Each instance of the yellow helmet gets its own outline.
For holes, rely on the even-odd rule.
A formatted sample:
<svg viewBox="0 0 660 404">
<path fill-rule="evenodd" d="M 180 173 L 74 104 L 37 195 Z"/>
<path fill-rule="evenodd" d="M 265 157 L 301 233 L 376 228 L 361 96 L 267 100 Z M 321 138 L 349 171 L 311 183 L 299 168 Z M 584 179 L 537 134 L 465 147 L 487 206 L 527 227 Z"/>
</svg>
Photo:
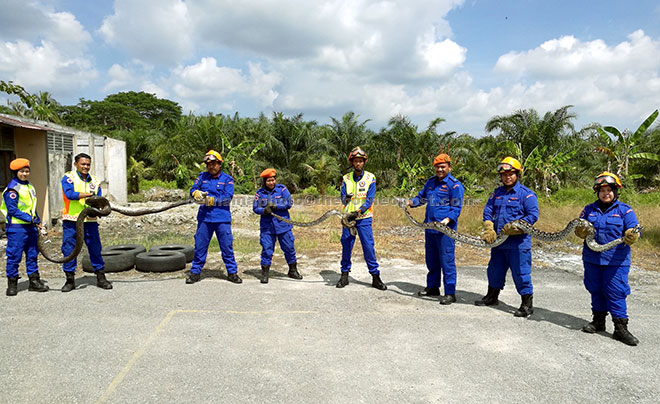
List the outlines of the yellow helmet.
<svg viewBox="0 0 660 404">
<path fill-rule="evenodd" d="M 522 166 L 520 162 L 516 159 L 512 157 L 508 156 L 503 159 L 497 166 L 497 172 L 499 173 L 511 171 L 522 172 Z"/>
<path fill-rule="evenodd" d="M 221 164 L 223 161 L 221 154 L 214 150 L 209 150 L 204 157 L 203 161 L 206 163 L 210 161 L 219 161 Z"/>
<path fill-rule="evenodd" d="M 593 188 L 595 192 L 602 186 L 606 185 L 610 185 L 611 187 L 622 188 L 622 183 L 618 176 L 612 173 L 604 171 L 595 178 Z"/>
</svg>

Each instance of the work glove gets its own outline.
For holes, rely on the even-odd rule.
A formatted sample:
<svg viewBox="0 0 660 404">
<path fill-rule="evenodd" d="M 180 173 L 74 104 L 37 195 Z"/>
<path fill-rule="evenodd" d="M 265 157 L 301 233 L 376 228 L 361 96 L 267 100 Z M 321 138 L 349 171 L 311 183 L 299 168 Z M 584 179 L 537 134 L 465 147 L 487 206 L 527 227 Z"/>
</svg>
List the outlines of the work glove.
<svg viewBox="0 0 660 404">
<path fill-rule="evenodd" d="M 355 211 L 348 213 L 346 216 L 347 221 L 355 221 L 359 215 L 361 213 L 358 211 Z"/>
<path fill-rule="evenodd" d="M 264 215 L 270 215 L 276 206 L 274 202 L 269 201 L 265 207 L 264 210 Z"/>
<path fill-rule="evenodd" d="M 575 229 L 574 234 L 581 239 L 585 239 L 588 235 L 590 231 L 590 227 L 587 223 L 581 222 Z"/>
<path fill-rule="evenodd" d="M 207 194 L 207 192 L 204 192 L 200 190 L 194 190 L 192 194 L 193 199 L 198 202 L 201 202 Z"/>
<path fill-rule="evenodd" d="M 207 196 L 204 198 L 204 202 L 206 206 L 215 206 L 215 198 L 211 196 Z"/>
<path fill-rule="evenodd" d="M 519 229 L 515 226 L 509 223 L 507 223 L 502 229 L 500 233 L 504 235 L 510 235 L 508 236 L 515 235 L 519 235 L 524 233 L 523 231 Z"/>
<path fill-rule="evenodd" d="M 448 218 L 446 218 L 441 221 L 440 220 L 440 224 L 447 226 L 450 222 L 451 219 L 447 217 Z"/>
<path fill-rule="evenodd" d="M 492 221 L 486 220 L 487 221 L 483 221 L 482 226 L 481 237 L 485 242 L 489 244 L 493 243 L 496 239 L 497 235 L 494 229 L 494 225 Z"/>
<path fill-rule="evenodd" d="M 641 235 L 637 232 L 633 232 L 633 228 L 628 228 L 630 229 L 625 230 L 623 240 L 624 238 L 624 243 L 629 246 L 633 245 L 638 239 Z"/>
</svg>

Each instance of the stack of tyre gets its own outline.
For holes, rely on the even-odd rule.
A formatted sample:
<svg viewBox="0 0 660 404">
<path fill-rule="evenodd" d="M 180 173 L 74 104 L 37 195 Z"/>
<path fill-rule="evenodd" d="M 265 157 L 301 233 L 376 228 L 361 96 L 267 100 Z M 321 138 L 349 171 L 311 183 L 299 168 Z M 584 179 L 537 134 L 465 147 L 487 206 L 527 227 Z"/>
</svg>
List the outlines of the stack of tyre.
<svg viewBox="0 0 660 404">
<path fill-rule="evenodd" d="M 122 272 L 130 270 L 134 268 L 139 271 L 144 272 L 171 272 L 185 269 L 187 263 L 192 262 L 193 258 L 193 247 L 184 245 L 172 244 L 153 246 L 148 252 L 144 246 L 137 244 L 121 244 L 102 248 L 102 256 L 104 261 L 106 273 Z M 87 254 L 82 258 L 83 271 L 88 272 L 93 272 L 89 255 Z"/>
</svg>

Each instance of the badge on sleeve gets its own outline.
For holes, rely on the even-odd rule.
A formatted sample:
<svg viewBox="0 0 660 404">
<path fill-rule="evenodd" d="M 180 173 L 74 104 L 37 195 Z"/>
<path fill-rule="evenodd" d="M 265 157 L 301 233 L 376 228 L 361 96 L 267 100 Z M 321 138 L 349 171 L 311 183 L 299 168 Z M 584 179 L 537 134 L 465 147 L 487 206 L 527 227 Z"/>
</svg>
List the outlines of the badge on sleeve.
<svg viewBox="0 0 660 404">
<path fill-rule="evenodd" d="M 10 191 L 9 196 L 12 199 L 16 199 L 17 197 L 17 193 L 13 192 L 11 192 Z"/>
</svg>

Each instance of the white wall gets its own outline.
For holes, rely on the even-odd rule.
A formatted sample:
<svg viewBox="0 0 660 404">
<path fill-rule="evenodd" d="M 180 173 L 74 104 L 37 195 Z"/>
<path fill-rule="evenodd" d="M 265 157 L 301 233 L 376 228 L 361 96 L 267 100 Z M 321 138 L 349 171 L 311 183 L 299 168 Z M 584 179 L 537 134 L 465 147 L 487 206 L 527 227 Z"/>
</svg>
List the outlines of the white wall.
<svg viewBox="0 0 660 404">
<path fill-rule="evenodd" d="M 110 138 L 105 138 L 104 143 L 105 179 L 108 184 L 108 188 L 103 194 L 111 200 L 121 204 L 127 204 L 127 188 L 126 145 L 124 141 Z"/>
</svg>

